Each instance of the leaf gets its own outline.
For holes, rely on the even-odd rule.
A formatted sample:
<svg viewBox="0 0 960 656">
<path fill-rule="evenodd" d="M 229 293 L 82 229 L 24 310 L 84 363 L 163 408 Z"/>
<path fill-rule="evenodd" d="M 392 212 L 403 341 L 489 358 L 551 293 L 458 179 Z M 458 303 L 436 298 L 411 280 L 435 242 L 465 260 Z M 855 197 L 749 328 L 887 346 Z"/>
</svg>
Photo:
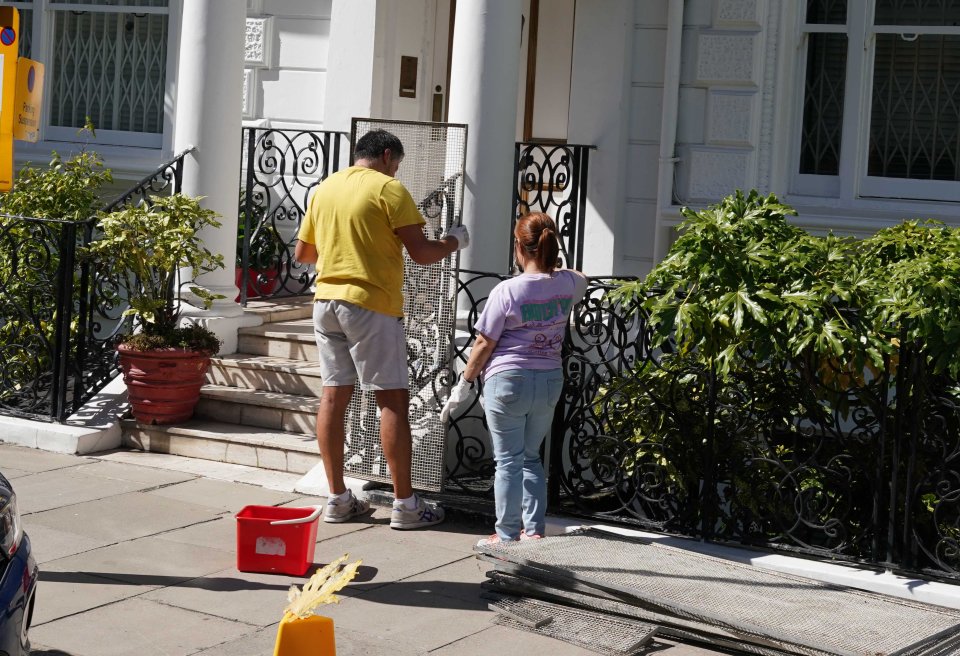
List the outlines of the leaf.
<svg viewBox="0 0 960 656">
<path fill-rule="evenodd" d="M 288 605 L 284 610 L 283 621 L 290 621 L 294 619 L 303 619 L 315 613 L 320 606 L 330 603 L 339 603 L 339 599 L 334 593 L 342 589 L 355 577 L 362 562 L 358 560 L 341 567 L 348 557 L 347 553 L 316 572 L 304 585 L 302 591 L 292 585 L 288 593 Z"/>
</svg>

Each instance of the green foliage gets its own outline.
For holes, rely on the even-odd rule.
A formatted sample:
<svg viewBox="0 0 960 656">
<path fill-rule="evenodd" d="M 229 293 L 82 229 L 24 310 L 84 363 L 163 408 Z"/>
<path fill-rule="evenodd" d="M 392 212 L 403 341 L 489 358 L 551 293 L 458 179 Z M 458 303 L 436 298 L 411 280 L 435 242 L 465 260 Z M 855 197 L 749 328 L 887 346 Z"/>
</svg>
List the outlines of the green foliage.
<svg viewBox="0 0 960 656">
<path fill-rule="evenodd" d="M 124 314 L 137 316 L 146 335 L 161 338 L 167 346 L 179 346 L 184 334 L 175 332 L 178 321 L 176 280 L 179 269 L 189 269 L 193 278 L 223 266 L 223 256 L 215 255 L 205 247 L 199 233 L 205 227 L 219 227 L 215 212 L 202 208 L 198 199 L 175 194 L 170 196 L 154 198 L 152 204 L 120 209 L 102 217 L 99 226 L 102 235 L 88 247 L 87 256 L 121 273 L 120 280 L 130 307 Z M 189 289 L 207 309 L 220 296 L 194 285 Z"/>
<path fill-rule="evenodd" d="M 286 249 L 283 239 L 275 226 L 264 222 L 266 207 L 254 201 L 250 204 L 251 214 L 251 222 L 253 231 L 249 246 L 249 264 L 251 269 L 258 271 L 276 270 Z M 242 267 L 243 248 L 246 220 L 246 196 L 242 189 L 240 195 L 236 255 L 236 267 Z"/>
<path fill-rule="evenodd" d="M 956 389 L 960 368 L 960 231 L 935 222 L 907 221 L 863 239 L 811 235 L 788 220 L 796 212 L 773 196 L 738 192 L 699 212 L 684 208 L 680 235 L 667 256 L 643 281 L 622 282 L 608 298 L 648 314 L 653 348 L 665 351 L 657 367 L 643 362 L 601 391 L 598 404 L 635 397 L 616 413 L 608 432 L 620 436 L 622 467 L 656 468 L 665 485 L 687 491 L 705 477 L 698 455 L 707 427 L 704 377 L 712 370 L 716 374 L 717 410 L 712 427 L 720 471 L 730 472 L 728 502 L 756 517 L 790 516 L 795 510 L 778 507 L 785 495 L 763 495 L 762 490 L 788 480 L 793 494 L 818 514 L 804 518 L 812 523 L 828 522 L 838 504 L 869 512 L 870 491 L 859 493 L 859 478 L 842 493 L 832 487 L 825 470 L 805 466 L 803 450 L 816 443 L 818 461 L 840 469 L 843 462 L 867 462 L 866 444 L 853 440 L 804 439 L 802 433 L 817 434 L 813 427 L 833 426 L 857 404 L 878 411 L 876 398 L 888 398 L 888 412 L 897 406 L 896 395 L 868 388 L 884 382 L 890 386 L 904 348 L 919 357 L 923 370 L 945 395 Z M 914 473 L 923 476 L 923 464 Z"/>
<path fill-rule="evenodd" d="M 101 206 L 100 193 L 105 184 L 112 182 L 112 175 L 110 169 L 104 169 L 100 156 L 92 152 L 81 152 L 64 161 L 58 153 L 54 152 L 47 168 L 38 168 L 28 165 L 19 171 L 14 189 L 6 194 L 0 194 L 0 213 L 38 218 L 62 219 L 76 221 L 84 220 L 94 216 Z"/>
<path fill-rule="evenodd" d="M 49 241 L 58 238 L 60 229 L 52 224 L 48 230 L 16 218 L 0 218 L 0 230 L 3 242 L 0 246 L 0 285 L 3 289 L 0 299 L 0 352 L 5 354 L 7 379 L 3 381 L 0 396 L 8 396 L 24 386 L 33 385 L 40 374 L 51 369 L 50 350 L 54 337 L 55 321 L 53 292 L 56 273 L 59 266 L 59 245 Z M 19 170 L 13 191 L 0 195 L 0 214 L 37 218 L 82 221 L 94 216 L 101 206 L 100 194 L 104 185 L 112 181 L 112 175 L 95 152 L 82 152 L 65 159 L 53 152 L 48 167 L 40 168 L 28 165 Z M 25 314 L 48 313 L 43 318 Z M 74 320 L 71 332 L 78 328 Z"/>
</svg>

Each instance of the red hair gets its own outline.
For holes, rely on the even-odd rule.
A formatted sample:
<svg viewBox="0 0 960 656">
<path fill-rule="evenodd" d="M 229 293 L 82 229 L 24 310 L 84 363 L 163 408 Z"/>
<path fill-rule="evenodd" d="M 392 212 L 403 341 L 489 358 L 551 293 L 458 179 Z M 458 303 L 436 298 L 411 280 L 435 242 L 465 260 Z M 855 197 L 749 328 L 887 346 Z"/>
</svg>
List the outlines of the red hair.
<svg viewBox="0 0 960 656">
<path fill-rule="evenodd" d="M 517 221 L 514 232 L 516 241 L 527 255 L 533 258 L 541 271 L 552 272 L 557 268 L 559 261 L 558 231 L 555 222 L 548 214 L 540 212 L 532 212 L 523 216 Z"/>
</svg>

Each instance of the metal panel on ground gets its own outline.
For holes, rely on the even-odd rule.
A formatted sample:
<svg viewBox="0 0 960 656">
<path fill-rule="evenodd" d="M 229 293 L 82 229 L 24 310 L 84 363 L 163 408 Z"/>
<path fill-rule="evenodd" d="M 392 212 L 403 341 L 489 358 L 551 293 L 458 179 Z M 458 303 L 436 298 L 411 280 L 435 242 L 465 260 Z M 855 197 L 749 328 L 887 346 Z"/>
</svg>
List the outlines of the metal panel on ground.
<svg viewBox="0 0 960 656">
<path fill-rule="evenodd" d="M 438 396 L 442 399 L 456 376 L 449 366 L 455 326 L 456 275 L 459 258 L 457 252 L 430 266 L 417 265 L 405 252 L 404 293 L 404 324 L 407 341 L 410 399 L 409 415 L 413 442 L 412 482 L 415 489 L 441 491 L 444 479 L 445 426 L 439 420 Z M 404 145 L 405 156 L 396 177 L 410 192 L 427 222 L 426 231 L 428 238 L 437 238 L 450 226 L 460 224 L 462 219 L 463 184 L 467 130 L 465 125 L 455 124 L 353 119 L 350 143 L 355 144 L 358 137 L 373 129 L 384 129 L 396 135 Z M 390 474 L 379 441 L 379 419 L 374 394 L 357 389 L 349 406 L 346 427 L 345 471 L 348 475 L 367 480 L 390 482 Z"/>
<path fill-rule="evenodd" d="M 521 567 L 520 576 L 536 579 L 541 571 L 553 586 L 559 580 L 574 580 L 580 590 L 592 588 L 606 596 L 668 616 L 720 628 L 747 643 L 763 647 L 774 647 L 790 654 L 856 656 L 867 654 L 897 656 L 950 653 L 955 647 L 953 641 L 960 633 L 960 611 L 818 582 L 664 545 L 589 529 L 562 536 L 476 548 L 481 553 Z"/>
</svg>

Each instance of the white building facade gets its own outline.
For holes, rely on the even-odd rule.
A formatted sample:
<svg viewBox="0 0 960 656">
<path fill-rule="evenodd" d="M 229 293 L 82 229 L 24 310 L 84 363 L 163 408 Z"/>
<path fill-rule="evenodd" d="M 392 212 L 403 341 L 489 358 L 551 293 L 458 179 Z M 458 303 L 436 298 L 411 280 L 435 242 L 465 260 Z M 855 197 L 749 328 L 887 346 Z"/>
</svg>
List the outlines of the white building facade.
<svg viewBox="0 0 960 656">
<path fill-rule="evenodd" d="M 501 270 L 509 226 L 514 141 L 591 144 L 583 270 L 592 275 L 642 275 L 669 249 L 683 205 L 700 208 L 740 188 L 774 193 L 800 211 L 796 222 L 812 230 L 864 234 L 907 218 L 935 218 L 955 224 L 960 183 L 960 6 L 948 0 L 817 0 L 799 3 L 788 0 L 247 0 L 245 24 L 220 0 L 31 1 L 7 2 L 21 9 L 23 48 L 47 67 L 41 143 L 18 144 L 17 161 L 42 161 L 52 148 L 64 153 L 82 142 L 99 151 L 119 178 L 136 179 L 170 158 L 191 129 L 197 141 L 226 139 L 188 122 L 201 109 L 233 126 L 349 131 L 352 116 L 469 124 L 465 221 L 484 245 L 468 257 L 471 269 Z M 217 145 L 226 161 L 202 162 L 239 186 L 239 133 L 233 146 Z M 97 128 L 96 138 L 76 136 L 88 115 Z M 209 84 L 189 79 L 203 69 Z M 216 41 L 199 47 L 196 34 Z M 234 55 L 231 44 L 243 42 L 243 52 Z M 209 143 L 197 143 L 201 153 L 212 151 Z"/>
</svg>

